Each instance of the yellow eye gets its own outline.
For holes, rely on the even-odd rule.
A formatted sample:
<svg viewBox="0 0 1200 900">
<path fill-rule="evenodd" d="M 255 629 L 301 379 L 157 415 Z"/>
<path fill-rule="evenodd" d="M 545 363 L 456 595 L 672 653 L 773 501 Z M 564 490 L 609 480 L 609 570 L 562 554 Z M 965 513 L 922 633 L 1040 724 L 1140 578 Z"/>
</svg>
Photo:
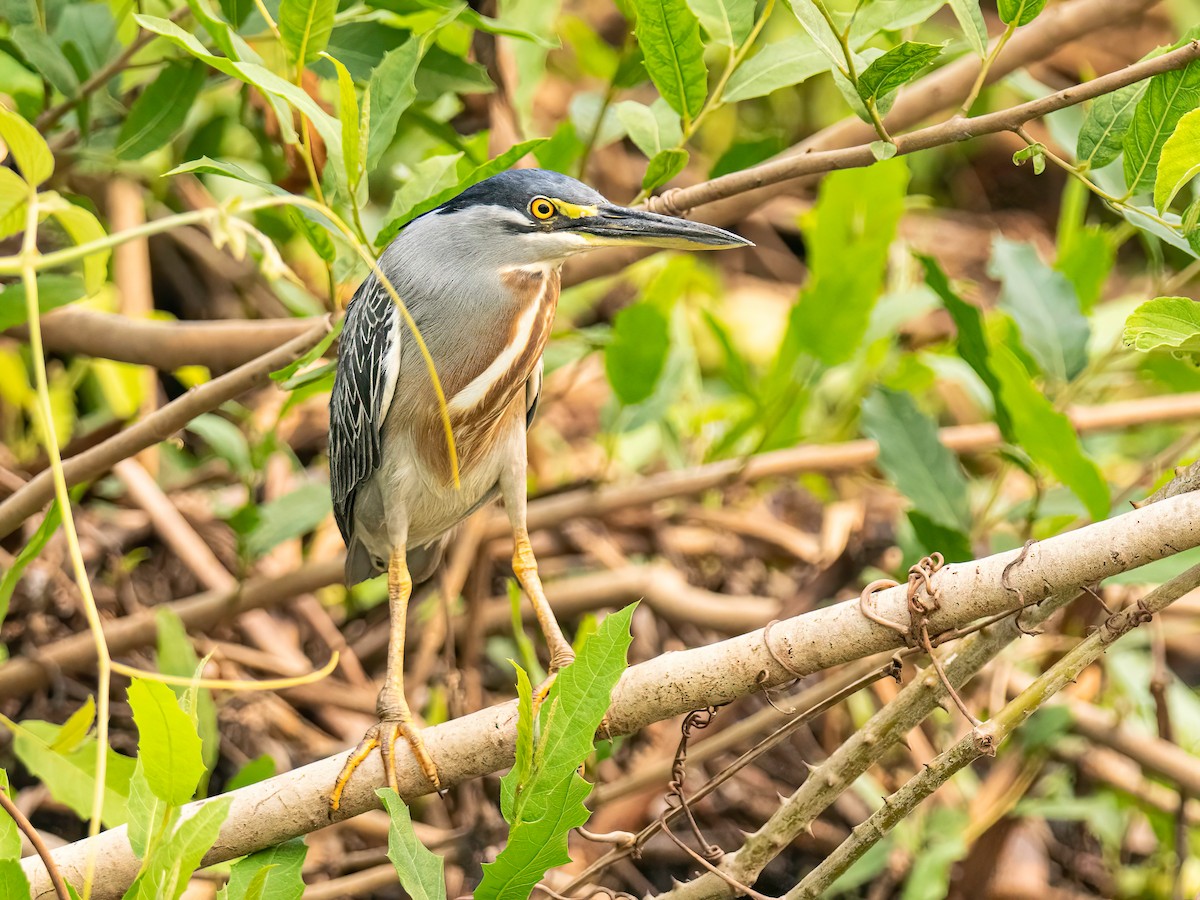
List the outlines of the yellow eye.
<svg viewBox="0 0 1200 900">
<path fill-rule="evenodd" d="M 537 197 L 532 200 L 529 208 L 532 215 L 539 220 L 546 220 L 555 214 L 555 208 L 552 202 L 548 199 L 544 197 Z"/>
</svg>

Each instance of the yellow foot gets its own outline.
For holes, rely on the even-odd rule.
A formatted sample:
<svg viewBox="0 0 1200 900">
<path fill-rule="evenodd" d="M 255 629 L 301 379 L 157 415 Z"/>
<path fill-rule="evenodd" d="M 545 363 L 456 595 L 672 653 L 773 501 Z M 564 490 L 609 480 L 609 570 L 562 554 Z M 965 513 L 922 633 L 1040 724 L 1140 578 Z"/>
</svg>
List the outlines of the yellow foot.
<svg viewBox="0 0 1200 900">
<path fill-rule="evenodd" d="M 348 758 L 336 781 L 330 797 L 330 806 L 333 811 L 339 810 L 343 790 L 354 772 L 376 748 L 380 748 L 388 786 L 398 791 L 398 784 L 395 762 L 395 742 L 401 735 L 406 739 L 423 773 L 436 791 L 441 791 L 441 784 L 437 768 L 425 746 L 419 730 L 409 721 L 385 720 L 371 727 Z"/>
</svg>

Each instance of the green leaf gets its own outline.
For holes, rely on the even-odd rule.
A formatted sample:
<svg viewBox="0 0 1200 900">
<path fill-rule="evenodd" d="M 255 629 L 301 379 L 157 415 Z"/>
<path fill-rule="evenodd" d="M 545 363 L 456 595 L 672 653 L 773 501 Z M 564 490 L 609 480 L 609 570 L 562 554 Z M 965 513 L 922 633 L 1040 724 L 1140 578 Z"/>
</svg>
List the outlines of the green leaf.
<svg viewBox="0 0 1200 900">
<path fill-rule="evenodd" d="M 119 159 L 138 159 L 165 146 L 182 129 L 194 102 L 204 84 L 208 70 L 199 60 L 192 59 L 172 62 L 165 66 L 156 78 L 138 95 L 122 125 L 113 151 Z"/>
<path fill-rule="evenodd" d="M 31 887 L 18 860 L 14 859 L 2 859 L 0 863 L 0 900 L 28 900 L 32 895 Z"/>
<path fill-rule="evenodd" d="M 33 25 L 23 25 L 12 29 L 11 38 L 22 54 L 39 74 L 56 89 L 65 96 L 72 97 L 78 94 L 79 80 L 75 70 L 59 45 L 45 32 Z"/>
<path fill-rule="evenodd" d="M 254 0 L 218 0 L 222 14 L 234 28 L 240 27 L 254 8 Z"/>
<path fill-rule="evenodd" d="M 18 173 L 8 167 L 0 167 L 0 239 L 21 233 L 25 227 L 27 214 L 27 206 L 31 191 L 29 186 Z"/>
<path fill-rule="evenodd" d="M 245 436 L 235 424 L 220 416 L 212 413 L 205 413 L 189 422 L 185 428 L 201 437 L 218 457 L 226 461 L 234 472 L 241 477 L 250 477 L 254 472 L 250 456 L 250 449 Z"/>
<path fill-rule="evenodd" d="M 518 709 L 517 738 L 515 748 L 515 761 L 511 771 L 501 779 L 501 810 L 506 823 L 514 821 L 516 814 L 514 806 L 516 789 L 519 785 L 528 784 L 533 767 L 535 746 L 533 716 L 532 687 L 527 671 L 514 663 L 517 683 Z M 514 602 L 514 608 L 518 610 L 514 617 L 520 624 L 519 609 Z"/>
<path fill-rule="evenodd" d="M 1127 187 L 1134 192 L 1152 189 L 1162 148 L 1184 114 L 1200 107 L 1200 62 L 1194 61 L 1180 69 L 1153 76 L 1137 105 L 1123 143 L 1124 157 L 1124 172 Z"/>
<path fill-rule="evenodd" d="M 586 822 L 589 814 L 583 803 L 591 787 L 577 772 L 594 748 L 594 736 L 608 708 L 612 690 L 626 666 L 626 653 L 631 640 L 629 626 L 634 607 L 630 606 L 605 618 L 579 649 L 577 660 L 559 672 L 540 713 L 540 734 L 532 751 L 532 761 L 519 757 L 506 778 L 513 799 L 509 807 L 511 828 L 507 844 L 494 862 L 484 866 L 484 876 L 474 896 L 480 900 L 494 900 L 501 897 L 526 897 L 549 868 L 568 862 L 567 833 Z M 528 743 L 518 744 L 528 753 Z"/>
<path fill-rule="evenodd" d="M 388 857 L 396 868 L 402 887 L 415 900 L 443 900 L 446 896 L 444 866 L 443 860 L 423 846 L 417 837 L 412 826 L 409 810 L 397 793 L 392 788 L 381 788 L 376 791 L 390 817 L 388 845 Z"/>
<path fill-rule="evenodd" d="M 31 562 L 38 557 L 50 539 L 56 532 L 61 521 L 61 511 L 56 500 L 49 508 L 34 534 L 17 555 L 13 562 L 0 579 L 0 623 L 7 617 L 12 595 L 24 571 Z"/>
<path fill-rule="evenodd" d="M 626 405 L 633 405 L 648 399 L 653 393 L 664 368 L 670 347 L 669 323 L 662 310 L 655 305 L 643 302 L 628 306 L 619 311 L 614 318 L 611 340 L 605 348 L 605 367 L 609 381 L 619 401 Z"/>
<path fill-rule="evenodd" d="M 883 284 L 888 252 L 903 210 L 909 175 L 904 159 L 899 157 L 864 169 L 833 172 L 821 182 L 816 206 L 808 220 L 802 225 L 809 253 L 810 279 L 801 294 L 793 316 L 798 347 L 830 366 L 849 360 L 861 344 Z"/>
<path fill-rule="evenodd" d="M 689 161 L 689 155 L 686 150 L 674 148 L 661 151 L 650 160 L 643 178 L 642 185 L 644 190 L 651 191 L 666 183 L 683 171 Z"/>
<path fill-rule="evenodd" d="M 383 246 L 400 228 L 393 223 L 410 221 L 414 209 L 429 198 L 441 194 L 458 183 L 458 164 L 463 156 L 462 152 L 422 160 L 413 167 L 410 175 L 395 193 L 384 220 L 389 223 L 375 239 L 376 246 Z"/>
<path fill-rule="evenodd" d="M 614 112 L 633 142 L 648 158 L 652 158 L 661 152 L 679 146 L 682 142 L 682 132 L 678 118 L 661 97 L 648 106 L 636 101 L 623 101 L 614 105 Z"/>
<path fill-rule="evenodd" d="M 700 35 L 699 22 L 685 0 L 631 0 L 637 12 L 636 36 L 643 53 L 647 72 L 663 98 L 680 116 L 689 121 L 698 115 L 707 97 L 707 69 L 703 58 L 704 50 Z"/>
<path fill-rule="evenodd" d="M 1090 169 L 1102 168 L 1116 159 L 1121 153 L 1126 134 L 1133 120 L 1136 109 L 1147 87 L 1147 81 L 1140 81 L 1097 98 L 1089 104 L 1077 138 L 1076 157 L 1079 164 Z"/>
<path fill-rule="evenodd" d="M 181 708 L 173 691 L 166 684 L 135 678 L 128 689 L 129 703 L 138 732 L 138 759 L 144 770 L 147 783 L 156 797 L 173 806 L 181 806 L 191 799 L 205 770 L 201 742 L 195 724 Z"/>
<path fill-rule="evenodd" d="M 361 127 L 357 94 L 353 79 L 344 65 L 331 55 L 321 53 L 336 68 L 339 93 L 338 115 L 341 123 L 343 156 L 348 183 L 352 193 L 356 188 L 363 174 L 361 166 L 360 152 Z"/>
<path fill-rule="evenodd" d="M 49 178 L 54 169 L 54 159 L 45 141 L 35 128 L 14 112 L 0 105 L 0 137 L 15 160 L 22 176 L 27 183 L 35 187 Z"/>
<path fill-rule="evenodd" d="M 267 754 L 262 754 L 241 767 L 227 783 L 225 787 L 226 792 L 231 792 L 239 788 L 254 784 L 274 776 L 276 772 L 276 767 L 273 758 Z"/>
<path fill-rule="evenodd" d="M 767 45 L 737 68 L 726 84 L 721 100 L 730 103 L 767 95 L 781 88 L 795 85 L 829 69 L 829 63 L 826 55 L 805 36 L 793 35 Z"/>
<path fill-rule="evenodd" d="M 949 4 L 968 42 L 975 53 L 982 58 L 986 56 L 988 43 L 988 37 L 987 28 L 980 7 L 979 0 L 949 0 Z"/>
<path fill-rule="evenodd" d="M 844 74 L 846 73 L 846 60 L 841 46 L 836 35 L 824 17 L 820 13 L 812 0 L 785 0 L 804 30 L 831 62 L 835 71 Z"/>
<path fill-rule="evenodd" d="M 925 553 L 940 552 L 947 562 L 964 562 L 975 558 L 968 535 L 962 531 L 935 523 L 916 509 L 909 509 L 906 515 L 913 529 L 913 533 L 921 544 Z"/>
<path fill-rule="evenodd" d="M 1037 463 L 1046 467 L 1081 500 L 1093 519 L 1098 522 L 1109 514 L 1110 498 L 1108 487 L 1095 464 L 1084 453 L 1078 437 L 1066 415 L 1055 410 L 1046 398 L 1034 385 L 1025 368 L 1011 349 L 1001 344 L 993 344 L 990 348 L 990 362 L 1000 384 L 1002 401 L 1011 415 L 1013 431 L 1021 448 Z"/>
<path fill-rule="evenodd" d="M 971 519 L 967 495 L 967 482 L 956 457 L 940 441 L 936 422 L 923 414 L 908 394 L 877 388 L 862 404 L 863 431 L 879 444 L 879 466 L 893 483 L 927 519 L 940 526 L 964 533 L 970 531 Z"/>
<path fill-rule="evenodd" d="M 0 818 L 0 861 L 17 861 L 21 858 L 22 846 L 22 835 L 15 821 L 10 817 L 6 815 Z M 0 768 L 0 789 L 7 793 L 11 794 L 11 784 L 7 772 Z M 0 892 L 0 897 L 5 896 Z"/>
<path fill-rule="evenodd" d="M 395 136 L 400 117 L 413 103 L 417 94 L 415 75 L 425 53 L 427 45 L 425 41 L 413 36 L 400 46 L 388 52 L 371 74 L 368 90 L 369 98 L 368 147 L 364 163 L 367 172 L 373 171 Z"/>
<path fill-rule="evenodd" d="M 1082 312 L 1073 286 L 1064 275 L 1045 266 L 1033 246 L 997 236 L 993 243 L 993 251 L 988 270 L 990 276 L 1003 282 L 998 304 L 1011 315 L 1020 328 L 1024 344 L 1046 377 L 1060 384 L 1072 380 L 1086 365 L 1090 325 Z"/>
<path fill-rule="evenodd" d="M 1123 338 L 1126 345 L 1143 352 L 1160 351 L 1164 350 L 1192 354 L 1200 353 L 1200 304 L 1187 297 L 1174 296 L 1155 298 L 1140 305 L 1126 320 Z"/>
<path fill-rule="evenodd" d="M 1117 248 L 1107 229 L 1099 225 L 1086 225 L 1072 230 L 1060 240 L 1055 269 L 1063 273 L 1074 286 L 1083 313 L 1090 313 L 1100 298 L 1106 281 L 1114 266 Z"/>
<path fill-rule="evenodd" d="M 1000 18 L 1006 25 L 1021 26 L 1033 21 L 1040 13 L 1046 4 L 1046 0 L 998 0 L 997 7 Z"/>
<path fill-rule="evenodd" d="M 990 365 L 988 345 L 985 333 L 982 314 L 978 308 L 967 303 L 955 293 L 941 268 L 932 256 L 917 255 L 924 268 L 926 283 L 940 298 L 955 324 L 957 332 L 956 349 L 960 357 L 969 364 L 991 392 L 995 407 L 995 418 L 1002 433 L 1009 442 L 1014 440 L 1010 418 L 1001 398 L 1000 385 Z"/>
<path fill-rule="evenodd" d="M 171 836 L 158 844 L 138 878 L 125 896 L 138 900 L 178 900 L 187 888 L 189 880 L 217 839 L 222 824 L 227 817 L 233 798 L 221 797 L 207 801 L 188 818 L 179 820 Z"/>
<path fill-rule="evenodd" d="M 754 25 L 755 9 L 755 0 L 688 0 L 690 6 L 711 42 L 731 47 L 740 46 L 749 35 Z"/>
<path fill-rule="evenodd" d="M 220 896 L 226 900 L 301 900 L 305 887 L 302 877 L 302 867 L 308 850 L 302 838 L 296 838 L 243 858 L 233 865 L 225 891 Z"/>
<path fill-rule="evenodd" d="M 283 541 L 302 536 L 315 529 L 331 511 L 331 503 L 327 486 L 315 483 L 308 483 L 290 493 L 268 502 L 260 508 L 258 522 L 246 538 L 246 550 L 252 558 L 259 558 Z"/>
<path fill-rule="evenodd" d="M 65 805 L 84 821 L 90 815 L 95 778 L 96 740 L 88 737 L 75 749 L 65 754 L 49 749 L 61 731 L 61 726 L 37 720 L 27 720 L 20 723 L 14 734 L 14 749 L 17 757 L 31 774 L 46 786 L 56 801 Z M 126 823 L 128 815 L 127 804 L 135 760 L 121 755 L 109 748 L 107 752 L 107 769 L 105 781 L 103 820 L 105 826 L 111 828 Z"/>
<path fill-rule="evenodd" d="M 201 663 L 179 615 L 167 606 L 158 606 L 155 613 L 157 634 L 156 659 L 158 670 L 163 674 L 180 677 L 198 676 Z M 219 758 L 220 736 L 216 706 L 210 689 L 195 689 L 195 704 L 189 709 L 202 744 L 202 754 L 205 766 L 205 775 L 201 780 L 201 794 L 207 783 L 207 775 L 216 765 Z M 170 686 L 186 710 L 193 691 L 190 687 Z"/>
<path fill-rule="evenodd" d="M 64 724 L 50 747 L 52 751 L 60 753 L 69 753 L 78 748 L 86 738 L 95 720 L 95 705 L 94 698 L 89 695 L 86 703 L 73 713 Z"/>
<path fill-rule="evenodd" d="M 876 103 L 908 82 L 940 55 L 944 47 L 939 45 L 906 41 L 889 50 L 870 64 L 860 75 L 857 82 L 857 90 L 864 103 Z"/>
<path fill-rule="evenodd" d="M 143 764 L 139 759 L 131 778 L 128 807 L 129 817 L 127 832 L 130 845 L 139 859 L 146 860 L 163 838 L 169 835 L 178 817 L 178 810 L 155 795 L 148 782 Z"/>
<path fill-rule="evenodd" d="M 77 245 L 81 246 L 105 238 L 106 233 L 95 215 L 83 207 L 70 203 L 55 192 L 49 191 L 39 195 L 39 210 L 53 217 Z M 88 294 L 95 294 L 106 282 L 111 250 L 106 248 L 88 254 L 83 261 L 84 285 Z"/>
<path fill-rule="evenodd" d="M 376 239 L 376 246 L 382 246 L 391 241 L 404 225 L 413 219 L 435 208 L 474 184 L 510 167 L 524 156 L 545 142 L 544 137 L 521 142 L 488 162 L 477 167 L 465 178 L 459 180 L 457 184 L 423 200 L 405 213 L 387 224 Z"/>
<path fill-rule="evenodd" d="M 317 59 L 328 43 L 337 9 L 337 0 L 281 0 L 279 7 L 278 27 L 290 60 L 304 66 Z"/>
<path fill-rule="evenodd" d="M 1164 143 L 1156 176 L 1154 194 L 1155 206 L 1160 213 L 1173 201 L 1179 192 L 1193 179 L 1200 175 L 1200 109 L 1196 109 L 1182 116 L 1171 135 Z"/>
</svg>

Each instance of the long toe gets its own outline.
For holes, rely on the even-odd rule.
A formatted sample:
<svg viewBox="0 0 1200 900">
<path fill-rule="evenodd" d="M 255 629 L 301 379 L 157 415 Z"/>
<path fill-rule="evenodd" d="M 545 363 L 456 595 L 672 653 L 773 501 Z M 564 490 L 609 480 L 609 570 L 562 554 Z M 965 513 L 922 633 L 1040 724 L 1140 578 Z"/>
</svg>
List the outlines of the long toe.
<svg viewBox="0 0 1200 900">
<path fill-rule="evenodd" d="M 343 792 L 352 775 L 373 751 L 381 745 L 381 727 L 379 723 L 370 728 L 356 747 L 349 755 L 335 783 L 330 796 L 330 804 L 331 810 L 336 812 L 339 808 Z"/>
<path fill-rule="evenodd" d="M 443 786 L 436 766 L 425 745 L 419 729 L 409 722 L 400 722 L 395 724 L 398 731 L 405 737 L 423 773 L 433 787 L 435 791 L 440 791 Z"/>
</svg>

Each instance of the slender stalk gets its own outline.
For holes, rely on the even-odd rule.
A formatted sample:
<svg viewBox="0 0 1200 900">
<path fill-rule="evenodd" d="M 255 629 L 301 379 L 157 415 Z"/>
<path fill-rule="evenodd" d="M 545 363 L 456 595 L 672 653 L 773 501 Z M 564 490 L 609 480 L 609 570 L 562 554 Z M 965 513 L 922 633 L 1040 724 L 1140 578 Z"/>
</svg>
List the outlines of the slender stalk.
<svg viewBox="0 0 1200 900">
<path fill-rule="evenodd" d="M 988 74 L 994 62 L 1017 29 L 1015 24 L 1010 24 L 989 51 L 982 63 L 977 76 L 967 96 L 959 110 L 959 115 L 964 116 L 969 115 L 970 110 L 986 82 Z"/>
<path fill-rule="evenodd" d="M 40 327 L 40 312 L 38 302 L 37 263 L 38 196 L 35 187 L 31 186 L 21 253 L 21 276 L 25 291 L 31 351 L 44 444 L 49 458 L 56 499 L 61 513 L 61 522 L 88 626 L 96 647 L 97 661 L 96 726 L 96 750 L 93 793 L 88 833 L 91 838 L 100 834 L 106 785 L 109 726 L 109 707 L 112 666 L 102 624 L 80 547 L 55 429 Z M 94 850 L 87 855 L 82 896 L 86 900 L 90 897 L 96 867 L 97 855 Z"/>
<path fill-rule="evenodd" d="M 5 790 L 0 789 L 0 805 L 25 835 L 45 865 L 54 890 L 59 900 L 70 900 L 70 893 L 49 849 L 36 829 Z"/>
</svg>

